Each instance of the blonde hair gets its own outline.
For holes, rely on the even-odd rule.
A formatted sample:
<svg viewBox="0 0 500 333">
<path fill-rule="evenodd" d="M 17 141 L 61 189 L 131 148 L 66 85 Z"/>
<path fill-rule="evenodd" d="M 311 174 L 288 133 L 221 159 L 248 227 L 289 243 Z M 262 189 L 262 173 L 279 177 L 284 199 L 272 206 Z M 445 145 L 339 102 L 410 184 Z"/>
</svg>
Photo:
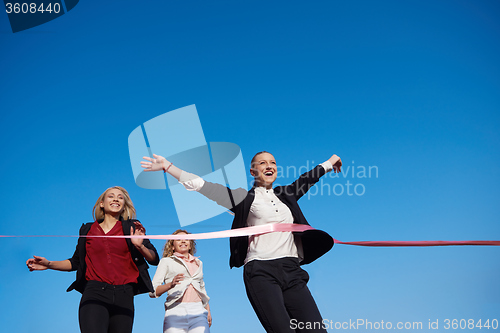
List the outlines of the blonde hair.
<svg viewBox="0 0 500 333">
<path fill-rule="evenodd" d="M 174 250 L 174 240 L 168 240 L 164 246 L 163 257 L 169 257 L 173 255 L 175 251 Z M 196 244 L 195 240 L 189 240 L 190 244 L 189 254 L 194 255 L 196 252 Z M 171 235 L 175 235 L 180 233 L 191 234 L 185 230 L 179 229 L 177 230 Z"/>
<path fill-rule="evenodd" d="M 114 186 L 107 189 L 100 195 L 95 204 L 93 208 L 92 213 L 94 220 L 97 221 L 104 219 L 105 214 L 104 209 L 99 205 L 103 202 L 106 195 L 109 190 L 115 189 L 119 190 L 123 193 L 124 197 L 124 208 L 120 215 L 124 219 L 131 219 L 136 217 L 136 211 L 128 193 L 123 187 L 118 186 Z"/>
</svg>

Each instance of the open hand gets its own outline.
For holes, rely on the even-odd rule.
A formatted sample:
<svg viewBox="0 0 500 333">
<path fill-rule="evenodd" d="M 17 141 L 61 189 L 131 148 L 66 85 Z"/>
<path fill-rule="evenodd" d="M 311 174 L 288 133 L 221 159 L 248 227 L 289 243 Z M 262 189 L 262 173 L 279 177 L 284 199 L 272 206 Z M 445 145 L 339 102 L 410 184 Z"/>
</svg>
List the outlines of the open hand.
<svg viewBox="0 0 500 333">
<path fill-rule="evenodd" d="M 142 158 L 147 161 L 140 161 L 141 165 L 145 170 L 143 171 L 154 171 L 165 170 L 166 167 L 170 164 L 164 157 L 159 155 L 153 154 L 153 158 L 145 156 Z"/>
<path fill-rule="evenodd" d="M 144 226 L 138 221 L 134 221 L 135 230 L 131 225 L 130 230 L 130 234 L 136 236 L 142 236 L 146 235 L 146 230 Z M 143 242 L 143 238 L 131 238 L 131 240 L 132 244 L 138 248 L 140 248 L 141 247 Z"/>
<path fill-rule="evenodd" d="M 184 278 L 184 274 L 182 273 L 180 273 L 176 275 L 173 279 L 171 283 L 171 287 L 172 289 L 175 285 L 180 284 L 180 283 Z"/>
</svg>

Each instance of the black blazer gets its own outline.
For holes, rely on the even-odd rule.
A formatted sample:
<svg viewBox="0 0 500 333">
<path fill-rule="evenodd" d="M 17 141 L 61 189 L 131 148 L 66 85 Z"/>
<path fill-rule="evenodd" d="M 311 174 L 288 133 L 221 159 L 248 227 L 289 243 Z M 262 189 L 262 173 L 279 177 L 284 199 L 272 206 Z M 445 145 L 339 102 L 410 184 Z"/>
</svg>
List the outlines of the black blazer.
<svg viewBox="0 0 500 333">
<path fill-rule="evenodd" d="M 251 205 L 255 197 L 255 186 L 249 191 L 239 188 L 235 190 L 231 190 L 225 186 L 205 181 L 205 183 L 199 192 L 208 198 L 215 201 L 220 205 L 229 209 L 235 214 L 232 225 L 232 229 L 247 227 L 247 221 Z M 322 166 L 318 165 L 313 169 L 303 174 L 295 181 L 291 184 L 286 186 L 279 186 L 273 189 L 276 195 L 284 204 L 288 206 L 291 212 L 295 223 L 309 225 L 302 212 L 297 202 L 326 172 Z M 320 257 L 331 249 L 334 244 L 333 238 L 325 232 L 320 230 L 309 230 L 301 233 L 294 233 L 301 238 L 304 259 L 301 261 L 301 265 L 310 263 Z M 230 267 L 241 267 L 247 255 L 248 243 L 248 236 L 230 238 Z"/>
<path fill-rule="evenodd" d="M 80 237 L 73 255 L 69 260 L 71 263 L 71 271 L 76 270 L 76 279 L 69 287 L 66 291 L 76 290 L 83 293 L 87 282 L 85 278 L 86 268 L 85 255 L 86 257 L 86 237 Z M 145 259 L 132 243 L 130 238 L 126 238 L 126 241 L 132 256 L 134 262 L 139 270 L 139 274 L 137 288 L 134 289 L 135 294 L 145 293 L 154 291 L 152 286 L 151 279 L 148 272 L 149 267 Z M 135 231 L 135 226 L 133 223 L 136 219 L 122 220 L 121 218 L 124 235 L 130 235 L 130 227 L 132 226 Z M 149 249 L 153 250 L 156 253 L 155 260 L 149 263 L 156 266 L 159 262 L 158 254 L 155 248 L 148 239 L 144 239 L 143 244 Z M 79 236 L 84 236 L 88 234 L 92 225 L 95 222 L 91 222 L 82 225 L 79 232 Z"/>
</svg>

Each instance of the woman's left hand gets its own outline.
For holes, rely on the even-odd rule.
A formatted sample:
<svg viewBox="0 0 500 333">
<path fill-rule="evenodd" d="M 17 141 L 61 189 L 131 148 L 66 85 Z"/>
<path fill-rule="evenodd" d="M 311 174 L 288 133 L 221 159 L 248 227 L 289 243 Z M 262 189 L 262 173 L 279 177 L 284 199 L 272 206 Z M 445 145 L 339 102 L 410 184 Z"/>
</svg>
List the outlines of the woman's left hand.
<svg viewBox="0 0 500 333">
<path fill-rule="evenodd" d="M 142 236 L 146 235 L 146 230 L 142 224 L 138 221 L 134 221 L 133 224 L 134 222 L 135 229 L 131 226 L 130 230 L 130 234 L 136 236 Z M 131 238 L 131 240 L 132 244 L 138 248 L 142 248 L 143 238 Z"/>
<path fill-rule="evenodd" d="M 143 243 L 144 238 L 131 238 L 132 243 L 150 264 L 157 265 L 159 260 L 156 251 L 149 249 Z M 130 231 L 130 235 L 137 236 L 146 236 L 146 230 L 144 226 L 138 221 L 134 221 L 135 231 L 132 225 Z"/>
<path fill-rule="evenodd" d="M 212 324 L 212 318 L 210 310 L 208 312 L 207 318 L 209 326 L 210 328 Z"/>
<path fill-rule="evenodd" d="M 331 163 L 333 167 L 333 171 L 336 173 L 342 172 L 341 171 L 342 162 L 340 158 L 340 157 L 334 154 L 329 160 Z"/>
</svg>

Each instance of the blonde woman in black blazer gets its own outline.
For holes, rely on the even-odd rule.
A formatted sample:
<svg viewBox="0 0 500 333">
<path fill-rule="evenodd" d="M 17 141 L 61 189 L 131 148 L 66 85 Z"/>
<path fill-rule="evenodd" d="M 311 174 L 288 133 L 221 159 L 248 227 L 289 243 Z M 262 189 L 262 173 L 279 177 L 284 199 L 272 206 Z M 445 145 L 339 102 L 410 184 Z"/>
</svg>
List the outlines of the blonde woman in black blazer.
<svg viewBox="0 0 500 333">
<path fill-rule="evenodd" d="M 76 280 L 66 291 L 76 290 L 82 293 L 79 309 L 79 321 L 81 333 L 132 333 L 134 314 L 134 295 L 153 291 L 150 277 L 148 273 L 148 264 L 157 265 L 159 261 L 157 251 L 148 239 L 136 238 L 80 237 L 75 252 L 71 258 L 59 261 L 50 261 L 43 257 L 38 256 L 28 259 L 26 263 L 30 271 L 40 271 L 49 269 L 63 271 L 77 271 Z M 134 219 L 136 211 L 128 193 L 123 187 L 115 186 L 104 191 L 98 199 L 93 209 L 94 222 L 83 224 L 80 230 L 80 236 L 95 235 L 103 236 L 108 235 L 119 236 L 138 235 L 145 236 L 145 229 L 139 221 Z"/>
</svg>

